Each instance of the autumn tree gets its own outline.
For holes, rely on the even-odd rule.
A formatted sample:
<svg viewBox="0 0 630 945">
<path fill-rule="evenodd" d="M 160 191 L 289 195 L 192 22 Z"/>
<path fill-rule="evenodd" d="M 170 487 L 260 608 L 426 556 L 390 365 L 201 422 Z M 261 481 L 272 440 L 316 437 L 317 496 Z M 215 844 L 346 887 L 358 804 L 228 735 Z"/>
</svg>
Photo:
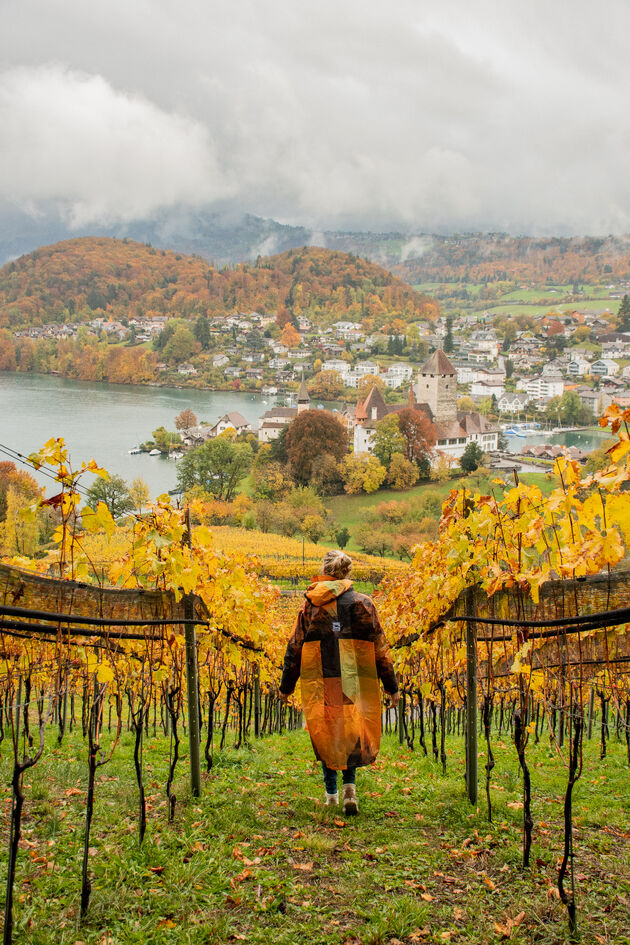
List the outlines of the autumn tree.
<svg viewBox="0 0 630 945">
<path fill-rule="evenodd" d="M 0 521 L 4 520 L 7 514 L 8 494 L 9 489 L 13 488 L 16 493 L 22 495 L 24 505 L 34 501 L 33 500 L 44 493 L 33 476 L 28 472 L 18 469 L 12 461 L 2 461 L 0 465 Z"/>
<path fill-rule="evenodd" d="M 313 462 L 324 453 L 331 454 L 338 462 L 348 451 L 348 437 L 345 428 L 331 412 L 320 410 L 307 410 L 299 414 L 288 426 L 285 440 L 288 463 L 291 474 L 299 484 L 306 484 L 311 480 Z"/>
<path fill-rule="evenodd" d="M 185 430 L 198 426 L 198 419 L 194 412 L 189 408 L 184 408 L 175 418 L 175 425 L 178 430 Z"/>
<path fill-rule="evenodd" d="M 326 400 L 334 400 L 338 398 L 342 392 L 343 386 L 342 376 L 337 371 L 331 370 L 323 370 L 318 373 L 311 380 L 307 386 L 310 394 L 317 399 Z"/>
<path fill-rule="evenodd" d="M 98 477 L 87 492 L 87 503 L 91 508 L 96 509 L 98 502 L 103 502 L 114 519 L 119 518 L 132 511 L 135 507 L 134 500 L 131 496 L 126 481 L 119 475 L 110 475 L 108 479 Z"/>
<path fill-rule="evenodd" d="M 271 455 L 271 448 L 269 444 L 262 444 L 259 449 L 254 460 L 251 473 L 255 491 L 256 500 L 280 500 L 285 497 L 292 487 L 293 483 L 286 470 L 286 465 L 273 459 Z"/>
<path fill-rule="evenodd" d="M 133 508 L 140 513 L 147 504 L 150 498 L 150 491 L 148 485 L 140 476 L 131 481 L 129 488 L 129 494 L 133 503 Z"/>
<path fill-rule="evenodd" d="M 299 346 L 301 342 L 301 337 L 299 333 L 290 322 L 283 327 L 281 338 L 282 344 L 290 348 L 294 348 Z"/>
<path fill-rule="evenodd" d="M 405 447 L 405 439 L 400 430 L 398 414 L 393 412 L 386 415 L 384 419 L 376 424 L 372 442 L 372 452 L 386 468 L 389 468 L 394 453 L 404 453 Z"/>
<path fill-rule="evenodd" d="M 208 441 L 187 453 L 178 464 L 178 485 L 184 493 L 199 485 L 207 493 L 219 499 L 231 500 L 239 483 L 250 470 L 253 458 L 252 447 L 246 442 L 237 442 L 228 434 L 223 434 Z"/>
<path fill-rule="evenodd" d="M 367 374 L 358 379 L 358 390 L 359 396 L 365 398 L 374 385 L 382 392 L 384 391 L 385 387 L 384 381 L 380 376 L 372 374 Z"/>
<path fill-rule="evenodd" d="M 366 453 L 352 453 L 344 457 L 340 464 L 340 471 L 344 484 L 344 490 L 349 494 L 357 494 L 362 491 L 369 493 L 375 492 L 383 483 L 387 474 L 387 470 L 379 461 L 377 457 Z"/>
<path fill-rule="evenodd" d="M 411 407 L 407 407 L 398 412 L 399 427 L 405 441 L 404 456 L 410 461 L 419 465 L 425 463 L 429 460 L 430 452 L 436 441 L 436 429 L 430 420 L 424 412 Z"/>
<path fill-rule="evenodd" d="M 336 459 L 331 453 L 323 453 L 316 457 L 312 464 L 311 475 L 311 483 L 316 490 L 321 495 L 334 495 L 343 491 L 343 484 Z"/>
<path fill-rule="evenodd" d="M 178 326 L 164 347 L 163 352 L 164 357 L 170 362 L 177 363 L 188 360 L 195 353 L 196 347 L 196 341 L 193 332 L 187 326 Z"/>
<path fill-rule="evenodd" d="M 397 452 L 392 455 L 387 472 L 387 482 L 394 490 L 404 490 L 412 488 L 418 480 L 418 465 L 406 459 L 401 452 Z"/>
<path fill-rule="evenodd" d="M 433 481 L 442 482 L 447 482 L 450 478 L 450 473 L 451 463 L 450 458 L 443 453 L 439 453 L 437 461 L 431 467 L 430 477 Z"/>
</svg>

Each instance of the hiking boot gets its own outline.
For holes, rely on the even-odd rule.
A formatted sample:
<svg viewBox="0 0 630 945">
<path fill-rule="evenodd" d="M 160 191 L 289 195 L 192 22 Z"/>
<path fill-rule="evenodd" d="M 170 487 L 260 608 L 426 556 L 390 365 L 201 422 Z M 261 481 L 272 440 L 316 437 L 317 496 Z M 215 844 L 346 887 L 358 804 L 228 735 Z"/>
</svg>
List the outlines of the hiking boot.
<svg viewBox="0 0 630 945">
<path fill-rule="evenodd" d="M 345 784 L 343 787 L 343 811 L 345 816 L 353 816 L 358 814 L 358 805 L 356 795 L 356 789 L 354 784 Z"/>
<path fill-rule="evenodd" d="M 325 798 L 325 806 L 337 806 L 339 803 L 339 793 L 330 794 L 326 793 Z"/>
</svg>

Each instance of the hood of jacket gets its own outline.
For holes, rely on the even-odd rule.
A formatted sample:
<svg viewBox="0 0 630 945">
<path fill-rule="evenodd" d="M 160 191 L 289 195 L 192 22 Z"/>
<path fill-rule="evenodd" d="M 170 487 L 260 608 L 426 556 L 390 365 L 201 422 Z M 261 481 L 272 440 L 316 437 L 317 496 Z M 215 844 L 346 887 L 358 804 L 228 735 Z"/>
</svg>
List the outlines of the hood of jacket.
<svg viewBox="0 0 630 945">
<path fill-rule="evenodd" d="M 324 606 L 337 598 L 342 594 L 352 587 L 352 581 L 348 579 L 335 580 L 326 575 L 317 575 L 305 593 L 305 596 L 316 606 Z"/>
</svg>

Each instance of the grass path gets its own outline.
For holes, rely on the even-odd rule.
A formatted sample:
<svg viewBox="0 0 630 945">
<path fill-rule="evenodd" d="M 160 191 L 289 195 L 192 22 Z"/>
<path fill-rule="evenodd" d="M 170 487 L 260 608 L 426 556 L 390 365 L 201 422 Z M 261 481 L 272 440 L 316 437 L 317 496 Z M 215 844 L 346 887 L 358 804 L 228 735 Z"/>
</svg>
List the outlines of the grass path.
<svg viewBox="0 0 630 945">
<path fill-rule="evenodd" d="M 459 943 L 514 942 L 558 943 L 567 941 L 565 910 L 555 893 L 556 869 L 562 846 L 561 825 L 565 770 L 546 740 L 530 752 L 536 827 L 531 870 L 520 869 L 520 780 L 513 747 L 508 740 L 495 739 L 494 824 L 487 821 L 483 788 L 479 810 L 471 809 L 463 796 L 462 740 L 448 739 L 448 776 L 418 749 L 412 753 L 387 736 L 376 766 L 359 771 L 360 816 L 349 820 L 321 804 L 322 787 L 306 733 L 270 737 L 239 751 L 227 750 L 217 755 L 200 800 L 189 797 L 184 760 L 179 770 L 175 823 L 167 824 L 164 788 L 169 743 L 163 738 L 147 739 L 144 770 L 149 810 L 147 835 L 141 848 L 137 840 L 137 791 L 133 777 L 131 737 L 126 733 L 110 764 L 100 770 L 91 845 L 92 899 L 86 924 L 78 924 L 85 783 L 85 749 L 76 733 L 58 749 L 51 740 L 45 759 L 27 778 L 24 828 L 16 884 L 16 942 L 32 945 L 112 945 L 167 943 L 203 945 L 246 941 L 255 945 L 405 945 L 447 942 Z M 630 799 L 625 747 L 612 737 L 607 758 L 599 763 L 596 743 L 587 744 L 584 773 L 575 792 L 578 913 L 583 943 L 630 943 Z M 4 835 L 8 837 L 9 757 L 5 741 L 2 762 L 2 815 Z"/>
</svg>

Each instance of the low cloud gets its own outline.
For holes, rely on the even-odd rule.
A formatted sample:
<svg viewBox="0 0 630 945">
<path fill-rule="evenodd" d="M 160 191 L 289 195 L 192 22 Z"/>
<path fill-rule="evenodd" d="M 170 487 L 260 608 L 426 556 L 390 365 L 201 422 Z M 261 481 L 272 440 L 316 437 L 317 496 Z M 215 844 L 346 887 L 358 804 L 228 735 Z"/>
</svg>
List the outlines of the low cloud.
<svg viewBox="0 0 630 945">
<path fill-rule="evenodd" d="M 76 224 L 140 218 L 168 207 L 208 207 L 262 215 L 313 229 L 403 229 L 409 232 L 488 229 L 536 233 L 622 232 L 630 230 L 630 114 L 626 99 L 630 7 L 626 0 L 609 0 L 605 15 L 588 0 L 574 0 L 569 17 L 566 5 L 532 0 L 525 6 L 486 0 L 436 0 L 391 0 L 386 10 L 375 0 L 321 0 L 314 8 L 279 0 L 239 0 L 239 4 L 112 0 L 106 5 L 85 4 L 84 0 L 5 0 L 0 9 L 0 59 L 8 69 L 0 78 L 0 116 L 4 144 L 0 156 L 0 196 L 36 213 L 55 208 Z"/>
<path fill-rule="evenodd" d="M 116 91 L 103 77 L 79 73 L 55 64 L 34 68 L 19 68 L 0 74 L 0 120 L 4 142 L 0 154 L 0 198 L 34 211 L 55 210 L 77 228 L 93 222 L 139 219 L 165 206 L 211 202 L 231 190 L 219 167 L 217 156 L 207 128 L 200 122 L 164 111 L 141 95 Z"/>
</svg>

